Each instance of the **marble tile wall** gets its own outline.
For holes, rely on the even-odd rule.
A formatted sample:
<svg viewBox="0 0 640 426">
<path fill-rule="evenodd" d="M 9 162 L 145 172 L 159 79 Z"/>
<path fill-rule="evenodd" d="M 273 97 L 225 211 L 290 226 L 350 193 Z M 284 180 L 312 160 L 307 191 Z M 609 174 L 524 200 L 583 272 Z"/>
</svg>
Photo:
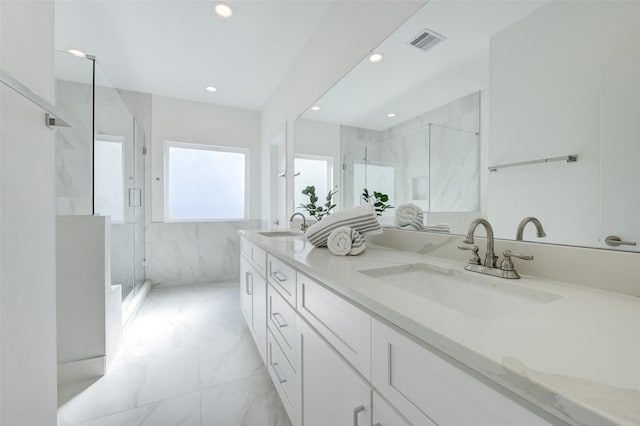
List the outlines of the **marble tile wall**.
<svg viewBox="0 0 640 426">
<path fill-rule="evenodd" d="M 240 254 L 240 240 L 237 231 L 241 229 L 257 229 L 267 225 L 262 220 L 249 220 L 247 221 L 221 222 L 199 222 L 159 223 L 153 222 L 147 225 L 146 239 L 147 243 L 147 260 L 146 277 L 156 286 L 172 286 L 221 281 L 237 278 L 239 274 Z"/>
<path fill-rule="evenodd" d="M 57 215 L 92 215 L 92 125 L 92 91 L 90 85 L 61 80 L 56 80 L 56 99 L 58 106 L 72 117 L 76 128 L 60 128 L 55 132 L 56 148 L 56 185 Z"/>
</svg>

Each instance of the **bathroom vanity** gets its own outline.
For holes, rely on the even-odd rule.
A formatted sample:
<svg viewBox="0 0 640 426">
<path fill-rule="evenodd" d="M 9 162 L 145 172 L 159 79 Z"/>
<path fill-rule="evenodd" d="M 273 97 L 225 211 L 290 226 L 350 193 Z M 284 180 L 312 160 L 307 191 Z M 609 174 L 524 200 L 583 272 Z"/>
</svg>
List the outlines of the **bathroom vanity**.
<svg viewBox="0 0 640 426">
<path fill-rule="evenodd" d="M 640 376 L 637 366 L 640 348 L 634 340 L 640 320 L 640 301 L 636 298 L 530 277 L 512 281 L 464 271 L 465 263 L 370 245 L 362 255 L 354 257 L 332 256 L 327 249 L 315 248 L 301 236 L 284 236 L 257 231 L 241 231 L 241 306 L 246 319 L 282 401 L 294 425 L 471 425 L 640 424 Z"/>
</svg>

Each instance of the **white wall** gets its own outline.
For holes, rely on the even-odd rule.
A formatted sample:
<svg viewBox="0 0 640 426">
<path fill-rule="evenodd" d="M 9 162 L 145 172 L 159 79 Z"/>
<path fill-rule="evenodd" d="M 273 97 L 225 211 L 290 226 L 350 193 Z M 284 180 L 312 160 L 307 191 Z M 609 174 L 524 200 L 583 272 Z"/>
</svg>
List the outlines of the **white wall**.
<svg viewBox="0 0 640 426">
<path fill-rule="evenodd" d="M 544 241 L 576 245 L 599 246 L 600 216 L 600 146 L 605 140 L 600 141 L 600 88 L 603 71 L 633 57 L 637 60 L 637 42 L 640 38 L 640 4 L 633 2 L 551 2 L 516 25 L 495 36 L 491 42 L 490 79 L 490 165 L 502 164 L 578 153 L 578 162 L 573 164 L 559 163 L 503 169 L 489 175 L 489 219 L 495 226 L 496 236 L 514 239 L 518 221 L 527 216 L 537 216 L 542 222 L 548 235 Z"/>
<path fill-rule="evenodd" d="M 152 143 L 151 147 L 152 177 L 151 193 L 152 199 L 152 219 L 155 223 L 164 221 L 164 142 L 169 141 L 246 148 L 250 149 L 250 166 L 248 219 L 260 218 L 260 116 L 259 112 L 158 96 L 153 95 L 152 100 Z"/>
<path fill-rule="evenodd" d="M 369 1 L 347 2 L 338 1 L 333 4 L 294 62 L 271 98 L 262 111 L 261 136 L 262 140 L 262 164 L 263 168 L 262 193 L 263 218 L 267 219 L 270 201 L 269 186 L 275 172 L 269 170 L 269 144 L 283 124 L 287 122 L 287 146 L 288 170 L 293 170 L 293 127 L 295 119 L 317 99 L 418 9 L 425 1 Z M 293 173 L 287 173 L 287 215 L 292 214 L 293 202 Z"/>
<path fill-rule="evenodd" d="M 0 301 L 1 326 L 0 374 L 1 382 L 0 425 L 55 425 L 57 401 L 56 378 L 56 303 L 55 280 L 55 216 L 54 133 L 44 126 L 44 111 L 2 85 L 0 89 L 1 111 L 0 179 L 2 183 L 0 228 L 2 235 L 0 254 Z M 4 1 L 0 3 L 0 68 L 54 104 L 54 1 Z"/>
<path fill-rule="evenodd" d="M 109 217 L 72 215 L 74 216 L 58 216 L 56 222 L 57 337 L 58 385 L 105 375 L 105 370 L 115 357 L 119 343 L 122 326 L 122 303 L 121 288 L 111 289 L 111 244 L 110 240 L 111 226 Z M 110 308 L 116 306 L 115 312 Z"/>
</svg>

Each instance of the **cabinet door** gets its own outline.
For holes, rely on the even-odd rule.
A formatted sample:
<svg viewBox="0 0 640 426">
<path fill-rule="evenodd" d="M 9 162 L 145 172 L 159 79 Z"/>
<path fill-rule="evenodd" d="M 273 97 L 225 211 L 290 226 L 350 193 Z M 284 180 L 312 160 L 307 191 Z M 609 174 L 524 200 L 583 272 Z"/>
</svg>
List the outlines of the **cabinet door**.
<svg viewBox="0 0 640 426">
<path fill-rule="evenodd" d="M 373 386 L 390 402 L 414 425 L 431 425 L 435 423 L 442 426 L 477 425 L 506 426 L 540 426 L 562 423 L 538 409 L 533 413 L 534 407 L 513 394 L 513 399 L 506 396 L 507 390 L 498 391 L 478 377 L 438 355 L 433 351 L 377 320 L 373 320 Z M 524 403 L 530 406 L 525 408 Z M 524 404 L 519 404 L 516 399 Z"/>
<path fill-rule="evenodd" d="M 317 334 L 303 320 L 298 319 L 301 353 L 302 368 L 303 426 L 362 426 L 371 424 L 371 388 L 361 375 L 354 369 Z"/>
<path fill-rule="evenodd" d="M 241 303 L 241 309 L 246 321 L 250 328 L 253 328 L 253 302 L 252 293 L 253 275 L 248 261 L 242 258 L 241 263 L 240 289 Z"/>
<path fill-rule="evenodd" d="M 252 283 L 251 288 L 252 292 L 253 324 L 253 330 L 256 342 L 256 343 L 264 361 L 266 360 L 267 328 L 267 295 L 267 283 L 265 279 L 254 271 L 253 270 L 251 277 Z"/>
</svg>

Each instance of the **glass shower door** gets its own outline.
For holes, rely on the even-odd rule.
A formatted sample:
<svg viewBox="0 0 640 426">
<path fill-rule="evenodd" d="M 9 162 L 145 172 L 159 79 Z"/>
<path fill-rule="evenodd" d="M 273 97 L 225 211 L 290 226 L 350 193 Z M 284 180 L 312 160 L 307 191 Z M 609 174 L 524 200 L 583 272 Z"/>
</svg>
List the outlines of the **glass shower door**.
<svg viewBox="0 0 640 426">
<path fill-rule="evenodd" d="M 125 309 L 135 293 L 136 285 L 144 281 L 144 213 L 142 207 L 142 183 L 144 176 L 144 163 L 142 158 L 142 147 L 144 143 L 144 135 L 118 92 L 111 83 L 100 66 L 96 63 L 95 106 L 95 154 L 94 158 L 95 180 L 94 188 L 95 214 L 111 216 L 111 284 L 122 285 L 123 309 Z"/>
</svg>

